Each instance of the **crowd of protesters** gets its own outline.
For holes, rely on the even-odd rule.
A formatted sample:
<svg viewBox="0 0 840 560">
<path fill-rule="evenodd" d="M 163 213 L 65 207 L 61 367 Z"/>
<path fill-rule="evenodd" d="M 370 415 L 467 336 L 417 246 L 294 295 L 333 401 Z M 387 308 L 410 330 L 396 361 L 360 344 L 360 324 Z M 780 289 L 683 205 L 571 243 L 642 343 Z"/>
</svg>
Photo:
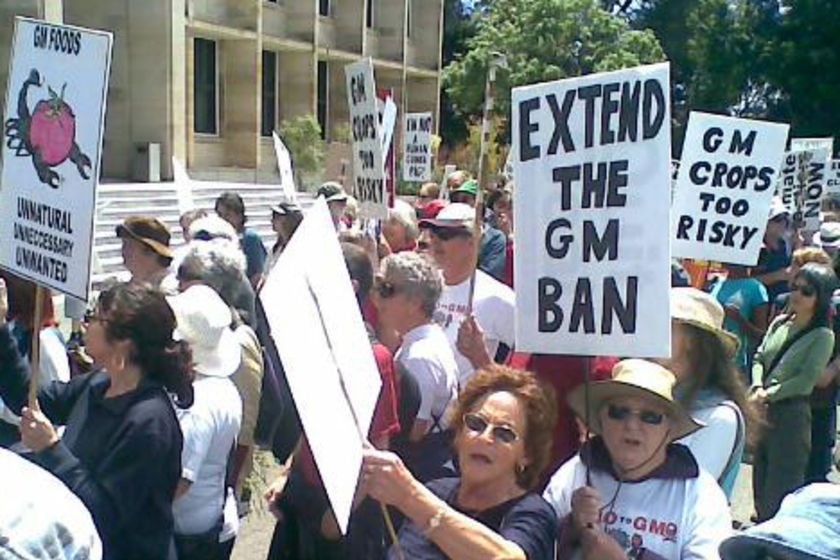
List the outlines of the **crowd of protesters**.
<svg viewBox="0 0 840 560">
<path fill-rule="evenodd" d="M 258 295 L 266 277 L 278 265 L 306 212 L 292 200 L 271 205 L 275 241 L 268 250 L 247 223 L 246 204 L 235 192 L 218 197 L 214 214 L 196 210 L 180 217 L 186 245 L 173 251 L 169 229 L 155 217 L 131 216 L 115 228 L 130 281 L 106 285 L 85 317 L 84 349 L 96 365 L 88 374 L 74 368 L 48 298 L 41 317 L 34 317 L 34 286 L 5 272 L 0 279 L 0 447 L 0 512 L 0 558 L 225 559 L 231 557 L 241 516 L 247 515 L 254 452 L 259 446 L 271 452 L 283 474 L 265 492 L 266 506 L 277 517 L 268 559 L 393 558 L 648 559 L 840 558 L 840 491 L 828 482 L 836 431 L 840 293 L 837 278 L 840 220 L 826 213 L 821 229 L 804 236 L 780 201 L 774 201 L 757 267 L 726 263 L 674 262 L 671 293 L 672 357 L 656 360 L 524 354 L 515 349 L 513 184 L 486 192 L 464 170 L 423 186 L 413 203 L 397 199 L 377 230 L 358 223 L 354 202 L 339 183 L 327 182 L 316 192 L 328 206 L 382 381 L 347 532 L 341 534 L 296 409 Z M 754 526 L 735 531 L 728 501 L 743 460 L 753 462 Z M 37 371 L 29 369 L 33 336 L 41 341 Z M 29 377 L 38 376 L 37 401 L 28 400 Z"/>
</svg>

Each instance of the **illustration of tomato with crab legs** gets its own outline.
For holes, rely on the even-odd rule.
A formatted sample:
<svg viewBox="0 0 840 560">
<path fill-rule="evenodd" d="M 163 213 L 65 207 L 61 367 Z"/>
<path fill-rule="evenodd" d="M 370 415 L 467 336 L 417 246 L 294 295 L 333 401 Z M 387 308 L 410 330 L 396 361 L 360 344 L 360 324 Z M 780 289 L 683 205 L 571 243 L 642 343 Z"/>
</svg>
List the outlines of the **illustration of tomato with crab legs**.
<svg viewBox="0 0 840 560">
<path fill-rule="evenodd" d="M 55 188 L 59 187 L 62 177 L 53 169 L 68 160 L 74 164 L 82 178 L 88 179 L 92 164 L 90 158 L 82 152 L 75 140 L 76 118 L 72 108 L 64 100 L 66 84 L 62 86 L 60 95 L 48 86 L 49 98 L 39 100 L 30 114 L 27 98 L 30 88 L 42 86 L 40 73 L 33 68 L 24 82 L 18 95 L 17 117 L 9 118 L 5 123 L 6 146 L 17 156 L 32 158 L 34 168 L 41 182 Z"/>
</svg>

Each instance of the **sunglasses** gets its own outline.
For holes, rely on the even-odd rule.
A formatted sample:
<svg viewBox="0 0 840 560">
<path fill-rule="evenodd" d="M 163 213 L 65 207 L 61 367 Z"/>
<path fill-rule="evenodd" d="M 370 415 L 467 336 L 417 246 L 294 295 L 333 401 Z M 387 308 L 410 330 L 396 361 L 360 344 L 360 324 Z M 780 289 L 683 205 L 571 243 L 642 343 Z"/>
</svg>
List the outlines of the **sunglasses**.
<svg viewBox="0 0 840 560">
<path fill-rule="evenodd" d="M 664 414 L 648 410 L 634 411 L 628 407 L 613 405 L 608 405 L 607 414 L 610 419 L 616 421 L 623 421 L 632 416 L 637 416 L 642 423 L 654 426 L 660 425 L 664 419 Z"/>
<path fill-rule="evenodd" d="M 816 289 L 812 286 L 808 284 L 800 284 L 794 283 L 791 287 L 791 291 L 795 292 L 797 291 L 805 297 L 812 297 L 816 295 Z"/>
<path fill-rule="evenodd" d="M 431 228 L 430 231 L 434 236 L 443 241 L 448 241 L 460 237 L 470 237 L 471 233 L 467 230 L 460 228 Z"/>
<path fill-rule="evenodd" d="M 492 427 L 491 433 L 493 437 L 494 442 L 499 443 L 511 444 L 519 438 L 518 434 L 510 427 L 502 425 L 492 424 L 479 415 L 474 413 L 466 413 L 463 418 L 465 427 L 471 432 L 479 435 L 485 433 L 488 426 Z"/>
<path fill-rule="evenodd" d="M 83 317 L 83 322 L 86 324 L 90 324 L 94 322 L 98 322 L 102 324 L 108 323 L 108 320 L 100 316 L 96 311 L 92 310 L 87 310 Z"/>
<path fill-rule="evenodd" d="M 392 298 L 398 291 L 398 287 L 394 284 L 383 279 L 377 278 L 374 285 L 374 289 L 381 298 L 386 299 Z"/>
</svg>

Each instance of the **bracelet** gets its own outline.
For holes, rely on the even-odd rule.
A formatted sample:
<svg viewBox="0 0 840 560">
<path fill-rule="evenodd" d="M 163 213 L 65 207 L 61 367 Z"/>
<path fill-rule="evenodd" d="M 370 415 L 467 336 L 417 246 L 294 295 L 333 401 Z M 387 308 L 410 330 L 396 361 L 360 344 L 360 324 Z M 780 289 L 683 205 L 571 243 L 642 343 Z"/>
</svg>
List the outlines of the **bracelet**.
<svg viewBox="0 0 840 560">
<path fill-rule="evenodd" d="M 422 532 L 423 535 L 428 538 L 440 525 L 446 513 L 445 508 L 440 508 L 429 520 Z"/>
</svg>

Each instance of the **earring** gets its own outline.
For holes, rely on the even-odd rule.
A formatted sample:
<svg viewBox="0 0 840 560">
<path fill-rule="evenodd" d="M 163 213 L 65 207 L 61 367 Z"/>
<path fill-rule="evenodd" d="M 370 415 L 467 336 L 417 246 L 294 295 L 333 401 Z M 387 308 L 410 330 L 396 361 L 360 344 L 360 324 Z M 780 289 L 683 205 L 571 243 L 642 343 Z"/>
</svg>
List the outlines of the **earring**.
<svg viewBox="0 0 840 560">
<path fill-rule="evenodd" d="M 521 476 L 523 475 L 526 468 L 525 466 L 521 464 L 517 464 L 515 468 L 515 471 L 517 476 Z"/>
<path fill-rule="evenodd" d="M 125 356 L 121 355 L 119 357 L 119 361 L 117 366 L 117 370 L 121 372 L 125 369 Z"/>
</svg>

